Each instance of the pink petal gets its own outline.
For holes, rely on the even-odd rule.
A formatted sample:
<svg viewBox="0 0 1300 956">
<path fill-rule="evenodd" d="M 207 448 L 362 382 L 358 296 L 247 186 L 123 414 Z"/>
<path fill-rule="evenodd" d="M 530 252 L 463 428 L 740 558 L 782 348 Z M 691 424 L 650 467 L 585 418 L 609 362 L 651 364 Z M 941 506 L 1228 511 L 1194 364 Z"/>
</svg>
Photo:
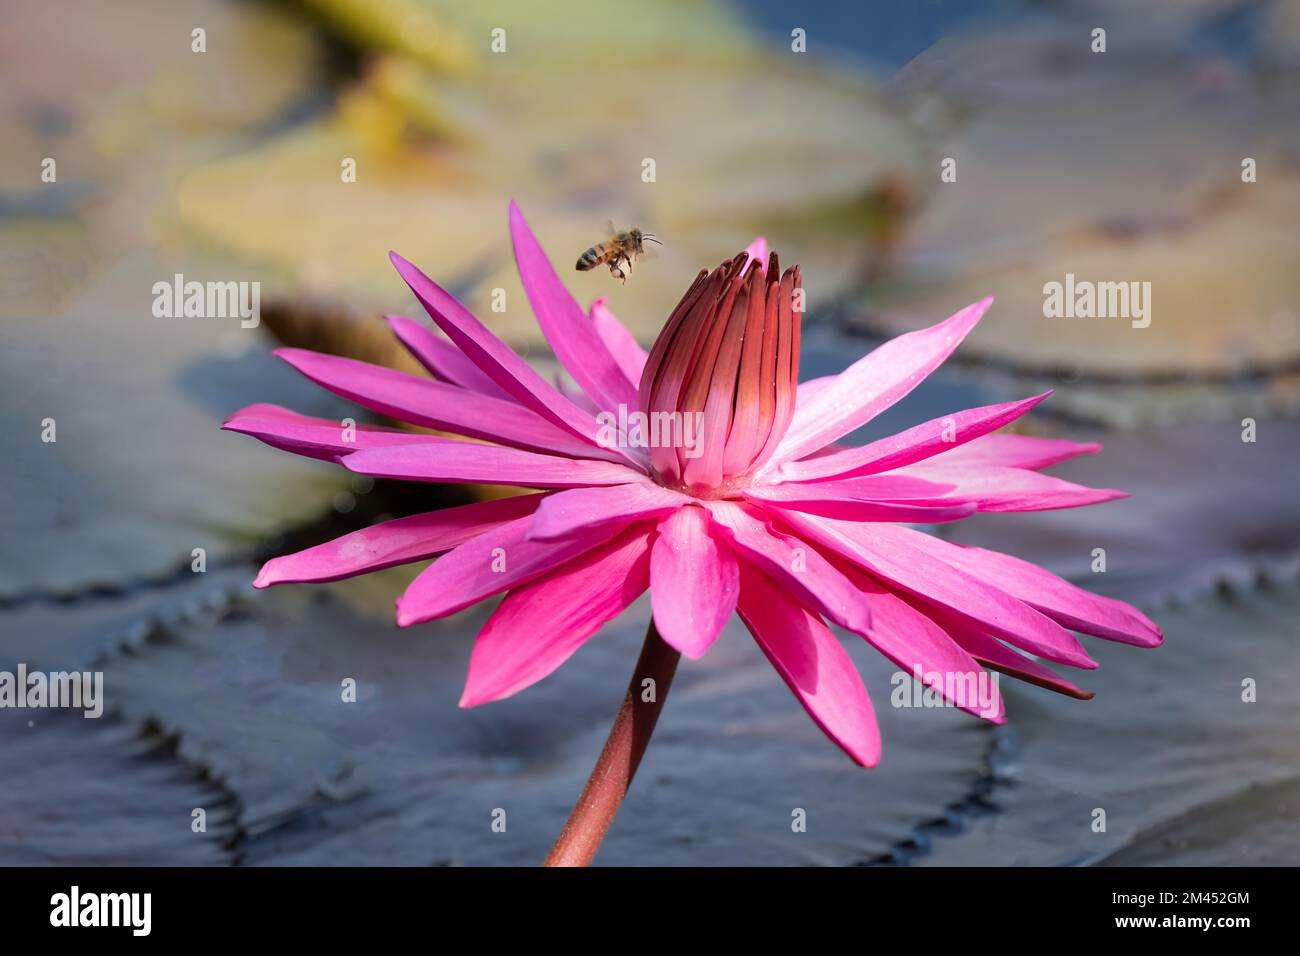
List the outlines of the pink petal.
<svg viewBox="0 0 1300 956">
<path fill-rule="evenodd" d="M 474 393 L 446 383 L 426 379 L 360 361 L 294 348 L 279 348 L 273 352 L 311 380 L 333 392 L 391 418 L 485 440 L 566 455 L 622 461 L 616 450 L 597 448 L 561 430 L 517 403 Z"/>
<path fill-rule="evenodd" d="M 304 416 L 283 407 L 269 404 L 256 404 L 232 414 L 223 425 L 224 429 L 252 436 L 272 447 L 320 460 L 335 461 L 339 455 L 348 454 L 361 449 L 396 445 L 441 443 L 450 439 L 367 425 L 356 425 L 348 429 L 339 421 Z"/>
<path fill-rule="evenodd" d="M 831 385 L 819 391 L 812 399 L 797 407 L 793 421 L 772 462 L 777 463 L 802 458 L 861 426 L 908 394 L 949 356 L 985 313 L 993 299 L 985 298 L 931 327 L 902 335 L 884 343 L 836 377 Z"/>
<path fill-rule="evenodd" d="M 938 418 L 876 442 L 821 457 L 785 463 L 778 473 L 784 481 L 807 481 L 833 477 L 847 477 L 884 472 L 949 452 L 967 442 L 980 437 L 1017 419 L 1049 395 L 1050 391 L 1023 400 L 967 410 Z"/>
<path fill-rule="evenodd" d="M 407 445 L 363 450 L 344 456 L 340 461 L 348 470 L 376 477 L 435 482 L 477 482 L 534 487 L 578 487 L 620 484 L 631 481 L 649 482 L 643 474 L 615 462 L 560 458 L 501 446 L 449 440 L 435 445 Z"/>
<path fill-rule="evenodd" d="M 1093 489 L 1040 473 L 1018 468 L 1005 468 L 979 463 L 969 464 L 962 462 L 947 464 L 941 458 L 909 466 L 898 473 L 955 485 L 952 498 L 973 502 L 979 511 L 1004 512 L 1023 512 L 1080 507 L 1128 497 L 1127 492 L 1111 489 Z"/>
<path fill-rule="evenodd" d="M 765 271 L 768 259 L 768 246 L 765 237 L 757 236 L 745 251 L 750 261 L 758 261 L 760 269 Z M 748 260 L 744 268 L 748 269 Z"/>
<path fill-rule="evenodd" d="M 371 526 L 296 553 L 274 558 L 264 564 L 254 583 L 255 588 L 290 582 L 321 582 L 338 580 L 428 558 L 453 548 L 481 534 L 532 513 L 547 495 L 532 494 L 474 503 L 396 519 Z"/>
<path fill-rule="evenodd" d="M 756 569 L 742 562 L 739 613 L 766 656 L 819 728 L 853 760 L 864 767 L 873 767 L 879 762 L 881 746 L 879 732 L 870 699 L 849 655 L 821 620 L 794 601 L 786 592 Z"/>
<path fill-rule="evenodd" d="M 783 516 L 798 533 L 830 549 L 887 582 L 930 603 L 948 608 L 961 618 L 1039 656 L 1083 668 L 1097 667 L 1078 640 L 1054 621 L 994 585 L 990 585 L 970 575 L 958 564 L 937 560 L 911 541 L 919 533 L 897 525 L 852 523 L 787 511 Z"/>
<path fill-rule="evenodd" d="M 1096 694 L 1084 691 L 1040 663 L 960 621 L 949 619 L 944 622 L 945 631 L 976 660 L 994 669 L 1020 680 L 1081 700 L 1091 699 Z M 929 609 L 921 608 L 923 613 Z"/>
<path fill-rule="evenodd" d="M 896 474 L 864 476 L 846 479 L 829 479 L 815 483 L 819 487 L 831 490 L 848 497 L 880 501 L 905 501 L 911 499 L 932 499 L 941 497 L 954 490 L 954 486 Z"/>
<path fill-rule="evenodd" d="M 955 705 L 976 716 L 998 723 L 1005 723 L 1005 711 L 1000 692 L 987 703 L 991 713 L 980 700 L 980 693 L 989 689 L 989 679 L 977 662 L 923 609 L 912 606 L 864 572 L 850 569 L 846 574 L 866 593 L 871 612 L 871 624 L 862 635 L 871 645 L 913 677 L 920 671 L 922 684 L 933 687 Z"/>
<path fill-rule="evenodd" d="M 728 543 L 742 560 L 751 562 L 773 580 L 794 592 L 800 603 L 813 609 L 846 629 L 860 633 L 869 626 L 870 612 L 864 597 L 854 583 L 850 581 L 815 548 L 798 538 L 782 533 L 771 526 L 771 518 L 759 509 L 749 510 L 731 501 L 715 500 L 706 503 L 715 521 L 720 525 Z"/>
<path fill-rule="evenodd" d="M 1078 443 L 1064 439 L 1052 439 L 1013 434 L 991 434 L 952 449 L 946 453 L 942 461 L 949 464 L 958 461 L 967 464 L 979 463 L 996 466 L 1038 470 L 1084 455 L 1095 454 L 1102 449 L 1101 443 Z"/>
<path fill-rule="evenodd" d="M 590 311 L 591 320 L 599 336 L 616 364 L 634 388 L 638 386 L 648 355 L 631 333 L 606 305 L 606 299 L 602 296 L 593 302 Z M 638 409 L 639 404 L 629 408 Z"/>
<path fill-rule="evenodd" d="M 536 515 L 529 537 L 534 540 L 555 540 L 604 522 L 662 515 L 691 503 L 694 499 L 651 482 L 640 481 L 610 486 L 578 488 L 550 495 Z"/>
<path fill-rule="evenodd" d="M 639 407 L 636 388 L 614 360 L 591 321 L 583 312 L 559 278 L 514 201 L 509 206 L 509 221 L 516 262 L 524 288 L 542 331 L 556 356 L 575 381 L 602 411 L 616 411 L 621 404 L 631 411 Z"/>
<path fill-rule="evenodd" d="M 600 410 L 580 388 L 570 384 L 564 380 L 562 373 L 557 372 L 555 378 L 555 385 L 558 391 L 580 408 L 594 415 L 598 414 Z"/>
<path fill-rule="evenodd" d="M 929 503 L 865 500 L 846 496 L 842 491 L 815 483 L 799 483 L 747 487 L 742 493 L 746 499 L 779 508 L 853 521 L 924 523 L 940 523 L 960 520 L 976 512 L 975 504 L 959 500 L 945 502 L 941 499 Z"/>
<path fill-rule="evenodd" d="M 904 535 L 910 544 L 939 560 L 954 564 L 959 563 L 966 574 L 998 587 L 1068 628 L 1105 639 L 1145 647 L 1159 646 L 1164 640 L 1159 628 L 1136 608 L 1115 599 L 1093 594 L 1036 565 L 1010 555 L 974 547 L 957 545 L 928 535 L 912 532 Z"/>
<path fill-rule="evenodd" d="M 718 636 L 735 609 L 740 588 L 738 565 L 734 553 L 713 534 L 709 513 L 700 507 L 693 505 L 677 509 L 658 524 L 659 534 L 653 546 L 651 566 L 651 594 L 656 627 L 665 641 L 693 660 L 702 657 Z"/>
<path fill-rule="evenodd" d="M 504 343 L 494 335 L 457 300 L 434 283 L 417 268 L 399 255 L 390 252 L 390 259 L 431 317 L 465 355 L 503 389 L 519 402 L 549 422 L 590 444 L 597 445 L 601 427 L 591 414 L 580 409 L 562 395 Z M 620 450 L 619 457 L 637 460 L 637 456 Z"/>
<path fill-rule="evenodd" d="M 798 383 L 796 393 L 796 415 L 799 406 L 810 404 L 822 392 L 834 385 L 838 375 L 828 375 Z"/>
<path fill-rule="evenodd" d="M 397 625 L 405 627 L 452 614 L 495 594 L 519 586 L 615 538 L 626 527 L 612 523 L 595 527 L 558 542 L 530 541 L 528 534 L 533 518 L 528 516 L 487 531 L 449 551 L 417 576 L 397 603 Z M 647 533 L 652 527 L 648 522 L 645 526 Z"/>
<path fill-rule="evenodd" d="M 394 333 L 413 356 L 435 377 L 475 392 L 509 400 L 511 396 L 472 362 L 452 343 L 439 337 L 430 329 L 418 322 L 405 316 L 390 315 L 385 317 Z"/>
<path fill-rule="evenodd" d="M 646 526 L 639 526 L 509 593 L 487 621 L 476 639 L 460 707 L 471 707 L 509 697 L 551 674 L 607 622 L 621 613 L 649 587 L 650 533 Z"/>
</svg>

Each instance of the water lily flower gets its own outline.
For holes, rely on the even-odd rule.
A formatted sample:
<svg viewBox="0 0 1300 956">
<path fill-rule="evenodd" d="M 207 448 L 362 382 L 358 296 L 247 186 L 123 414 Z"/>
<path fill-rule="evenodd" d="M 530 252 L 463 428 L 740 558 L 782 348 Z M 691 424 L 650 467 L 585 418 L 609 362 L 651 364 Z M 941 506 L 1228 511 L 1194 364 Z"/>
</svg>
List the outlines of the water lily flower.
<svg viewBox="0 0 1300 956">
<path fill-rule="evenodd" d="M 436 557 L 397 601 L 397 624 L 406 627 L 437 619 L 506 592 L 476 638 L 461 705 L 474 706 L 514 695 L 550 674 L 648 589 L 661 672 L 669 679 L 678 654 L 701 658 L 736 612 L 792 693 L 828 738 L 859 764 L 872 767 L 880 758 L 880 738 L 867 690 L 828 622 L 859 636 L 907 672 L 979 678 L 987 667 L 1075 697 L 1090 696 L 1048 666 L 1096 667 L 1074 632 L 1148 648 L 1163 641 L 1160 630 L 1134 607 L 1093 594 L 1014 556 L 948 542 L 911 526 L 958 521 L 979 511 L 1029 511 L 1090 505 L 1123 496 L 1041 474 L 1044 467 L 1099 450 L 1099 445 L 997 433 L 1051 393 L 954 413 L 860 447 L 838 442 L 904 397 L 948 357 L 983 316 L 991 299 L 970 305 L 941 323 L 891 339 L 834 376 L 798 382 L 802 280 L 798 266 L 782 270 L 762 239 L 714 270 L 698 273 L 648 354 L 600 300 L 585 313 L 569 293 L 513 202 L 508 222 L 522 283 L 544 335 L 577 388 L 550 384 L 442 287 L 396 253 L 391 261 L 444 336 L 408 317 L 388 317 L 392 330 L 431 375 L 427 379 L 341 357 L 285 347 L 275 353 L 317 384 L 380 414 L 465 438 L 364 427 L 351 429 L 274 406 L 256 404 L 233 415 L 224 426 L 296 454 L 336 461 L 359 475 L 427 482 L 484 482 L 544 490 L 391 520 L 265 564 L 254 585 L 329 581 Z M 1004 712 L 954 697 L 953 703 L 1000 723 Z M 623 753 L 627 781 L 640 755 Z M 963 681 L 947 680 L 935 689 L 948 694 Z"/>
</svg>

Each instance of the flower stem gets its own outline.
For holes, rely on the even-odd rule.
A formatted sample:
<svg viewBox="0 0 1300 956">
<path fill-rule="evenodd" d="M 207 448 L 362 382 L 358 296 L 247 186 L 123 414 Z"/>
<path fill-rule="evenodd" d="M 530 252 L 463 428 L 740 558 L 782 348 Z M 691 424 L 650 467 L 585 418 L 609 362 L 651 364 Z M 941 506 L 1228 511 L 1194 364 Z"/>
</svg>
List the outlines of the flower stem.
<svg viewBox="0 0 1300 956">
<path fill-rule="evenodd" d="M 680 653 L 665 643 L 658 633 L 652 618 L 647 630 L 645 641 L 627 692 L 600 756 L 576 804 L 543 866 L 586 866 L 595 855 L 624 798 L 648 744 L 665 701 L 680 659 Z M 648 678 L 653 680 L 651 700 L 642 699 L 646 691 L 643 682 Z"/>
</svg>

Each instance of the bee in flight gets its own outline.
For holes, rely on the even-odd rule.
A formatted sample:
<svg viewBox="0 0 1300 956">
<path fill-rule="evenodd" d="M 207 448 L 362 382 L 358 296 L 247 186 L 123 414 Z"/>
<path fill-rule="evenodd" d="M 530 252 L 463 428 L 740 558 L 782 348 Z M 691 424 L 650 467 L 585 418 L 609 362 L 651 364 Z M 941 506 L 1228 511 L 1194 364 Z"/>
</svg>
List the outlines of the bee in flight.
<svg viewBox="0 0 1300 956">
<path fill-rule="evenodd" d="M 633 258 L 644 253 L 643 243 L 647 241 L 662 244 L 653 235 L 647 234 L 635 227 L 626 231 L 615 231 L 611 226 L 609 230 L 612 234 L 610 238 L 587 249 L 577 260 L 576 267 L 577 271 L 588 271 L 602 264 L 608 264 L 610 273 L 614 277 L 626 282 L 627 273 L 631 270 Z"/>
</svg>

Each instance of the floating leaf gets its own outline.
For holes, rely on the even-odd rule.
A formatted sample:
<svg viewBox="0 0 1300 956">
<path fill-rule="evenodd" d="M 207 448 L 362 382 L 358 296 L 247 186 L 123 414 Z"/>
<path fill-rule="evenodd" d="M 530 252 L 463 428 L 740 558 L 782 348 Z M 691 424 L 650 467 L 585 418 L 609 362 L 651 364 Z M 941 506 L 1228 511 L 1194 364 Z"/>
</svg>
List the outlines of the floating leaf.
<svg viewBox="0 0 1300 956">
<path fill-rule="evenodd" d="M 231 797 L 198 777 L 194 770 L 177 761 L 166 740 L 155 734 L 140 735 L 110 718 L 86 719 L 76 713 L 0 709 L 0 759 L 8 768 L 22 768 L 21 783 L 0 789 L 0 862 L 7 866 L 188 866 L 232 864 L 234 857 L 225 846 L 233 837 Z M 193 832 L 195 809 L 205 810 L 205 832 Z"/>
<path fill-rule="evenodd" d="M 1091 640 L 1088 649 L 1102 665 L 1082 682 L 1098 695 L 1084 706 L 1033 688 L 1003 682 L 1011 728 L 1017 740 L 1002 769 L 1008 784 L 994 793 L 998 814 L 969 821 L 960 836 L 934 841 L 932 853 L 921 861 L 936 865 L 1050 865 L 1107 862 L 1130 865 L 1178 863 L 1213 866 L 1297 862 L 1294 836 L 1296 766 L 1300 756 L 1294 729 L 1300 718 L 1300 649 L 1294 640 L 1300 589 L 1293 580 L 1264 589 L 1247 588 L 1158 614 L 1168 639 L 1161 648 L 1139 655 L 1122 646 Z M 1257 700 L 1244 701 L 1243 680 L 1256 682 Z M 1105 811 L 1105 833 L 1092 830 L 1098 809 Z"/>
<path fill-rule="evenodd" d="M 644 601 L 582 649 L 566 667 L 518 697 L 476 710 L 456 708 L 473 635 L 484 618 L 479 610 L 404 633 L 384 620 L 351 612 L 328 592 L 279 589 L 212 626 L 179 626 L 174 639 L 109 665 L 112 702 L 135 720 L 152 720 L 179 737 L 179 750 L 239 796 L 247 862 L 312 865 L 465 863 L 534 865 L 544 857 L 597 754 L 624 689 L 649 610 Z M 839 864 L 870 860 L 910 833 L 912 825 L 963 799 L 980 773 L 987 733 L 976 720 L 949 710 L 895 710 L 887 705 L 893 667 L 855 638 L 847 643 L 875 696 L 886 747 L 880 768 L 864 772 L 825 741 L 745 633 L 730 630 L 702 662 L 683 665 L 645 762 L 598 860 L 608 864 L 758 863 Z M 807 811 L 807 833 L 791 831 L 796 807 Z M 493 810 L 506 810 L 507 832 L 492 832 Z M 356 703 L 343 702 L 342 681 L 356 680 Z"/>
<path fill-rule="evenodd" d="M 1272 784 L 1248 787 L 1220 800 L 1196 808 L 1183 816 L 1141 832 L 1126 846 L 1099 862 L 1106 866 L 1293 866 L 1300 857 L 1300 782 L 1293 779 Z"/>
<path fill-rule="evenodd" d="M 897 85 L 908 100 L 948 107 L 932 142 L 933 183 L 916 197 L 925 208 L 902 234 L 894 264 L 857 321 L 880 335 L 910 330 L 983 295 L 996 295 L 996 307 L 970 338 L 967 353 L 1027 371 L 1069 369 L 1086 376 L 1209 375 L 1258 370 L 1295 370 L 1300 363 L 1300 333 L 1295 318 L 1300 279 L 1292 226 L 1300 210 L 1300 174 L 1294 144 L 1295 84 L 1261 81 L 1237 63 L 1199 46 L 1178 44 L 1213 4 L 1185 8 L 1190 19 L 1160 33 L 1114 27 L 1106 54 L 1090 52 L 1090 25 L 1074 21 L 1040 21 L 943 41 L 904 70 Z M 1047 284 L 1068 279 L 1091 283 L 1150 283 L 1149 300 L 1140 311 L 1132 301 L 1112 318 L 1047 317 Z M 940 182 L 939 163 L 944 156 L 956 161 L 956 180 Z M 1246 158 L 1256 164 L 1255 181 L 1242 181 Z"/>
<path fill-rule="evenodd" d="M 58 318 L 9 323 L 0 330 L 5 345 L 0 351 L 0 426 L 9 450 L 3 539 L 0 543 L 0 601 L 31 595 L 67 595 L 92 586 L 120 586 L 170 575 L 194 564 L 196 547 L 204 549 L 203 560 L 214 567 L 268 535 L 317 518 L 348 480 L 330 465 L 284 455 L 219 430 L 220 420 L 255 397 L 333 418 L 360 414 L 353 406 L 329 399 L 258 348 L 247 351 L 260 334 L 232 319 L 157 319 L 150 314 L 150 288 L 161 272 L 156 261 L 143 257 L 102 274 L 76 303 Z"/>
<path fill-rule="evenodd" d="M 815 302 L 829 302 L 886 245 L 918 164 L 907 126 L 891 115 L 871 83 L 857 73 L 763 49 L 713 14 L 687 17 L 684 32 L 646 4 L 633 16 L 661 23 L 659 43 L 583 15 L 580 30 L 548 31 L 543 45 L 527 25 L 542 14 L 521 9 L 511 54 L 492 57 L 470 77 L 442 77 L 389 55 L 371 63 L 358 82 L 343 91 L 340 108 L 246 153 L 207 166 L 179 183 L 178 212 L 183 225 L 282 278 L 275 291 L 288 294 L 296 284 L 311 297 L 380 310 L 410 311 L 412 302 L 388 264 L 386 252 L 396 248 L 454 291 L 501 335 L 524 346 L 542 341 L 514 271 L 505 225 L 507 200 L 517 197 L 580 301 L 605 295 L 640 337 L 652 339 L 698 269 L 734 254 L 765 229 L 786 259 L 803 261 Z M 603 271 L 580 275 L 569 264 L 603 235 L 604 220 L 652 229 L 666 241 L 658 261 L 642 261 L 625 288 Z M 637 65 L 625 83 L 592 92 L 591 78 L 627 56 Z M 341 163 L 356 162 L 356 182 L 343 182 Z M 722 49 L 691 37 L 731 37 Z M 585 35 L 611 33 L 612 48 Z"/>
</svg>

